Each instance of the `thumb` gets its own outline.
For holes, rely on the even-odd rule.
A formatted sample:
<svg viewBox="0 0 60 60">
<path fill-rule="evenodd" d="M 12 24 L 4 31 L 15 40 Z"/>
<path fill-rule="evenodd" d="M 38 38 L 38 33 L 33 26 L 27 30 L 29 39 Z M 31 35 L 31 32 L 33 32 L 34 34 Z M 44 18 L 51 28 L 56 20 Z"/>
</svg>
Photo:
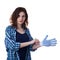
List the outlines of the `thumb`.
<svg viewBox="0 0 60 60">
<path fill-rule="evenodd" d="M 45 40 L 47 40 L 48 35 L 46 35 L 44 39 Z"/>
</svg>

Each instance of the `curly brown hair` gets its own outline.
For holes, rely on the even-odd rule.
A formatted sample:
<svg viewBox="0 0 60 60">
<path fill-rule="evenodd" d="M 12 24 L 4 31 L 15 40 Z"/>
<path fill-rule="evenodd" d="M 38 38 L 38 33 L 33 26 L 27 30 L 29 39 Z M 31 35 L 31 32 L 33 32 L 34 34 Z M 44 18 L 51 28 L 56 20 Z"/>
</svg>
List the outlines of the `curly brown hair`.
<svg viewBox="0 0 60 60">
<path fill-rule="evenodd" d="M 23 7 L 17 7 L 12 14 L 10 18 L 10 21 L 11 25 L 17 28 L 17 18 L 19 17 L 19 13 L 22 12 L 24 12 L 26 17 L 26 18 L 23 24 L 22 23 L 22 27 L 23 29 L 27 28 L 28 22 L 28 15 L 26 9 Z"/>
</svg>

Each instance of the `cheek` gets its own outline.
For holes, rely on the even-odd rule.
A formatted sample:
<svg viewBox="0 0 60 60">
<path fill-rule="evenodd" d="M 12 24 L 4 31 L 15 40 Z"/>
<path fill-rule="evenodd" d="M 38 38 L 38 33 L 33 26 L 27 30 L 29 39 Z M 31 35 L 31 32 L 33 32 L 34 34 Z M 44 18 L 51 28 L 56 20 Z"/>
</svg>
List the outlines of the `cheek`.
<svg viewBox="0 0 60 60">
<path fill-rule="evenodd" d="M 25 18 L 21 19 L 24 21 L 25 21 Z"/>
<path fill-rule="evenodd" d="M 24 22 L 26 18 L 23 18 L 23 20 Z"/>
<path fill-rule="evenodd" d="M 21 21 L 19 20 L 21 19 L 17 18 L 17 23 Z"/>
</svg>

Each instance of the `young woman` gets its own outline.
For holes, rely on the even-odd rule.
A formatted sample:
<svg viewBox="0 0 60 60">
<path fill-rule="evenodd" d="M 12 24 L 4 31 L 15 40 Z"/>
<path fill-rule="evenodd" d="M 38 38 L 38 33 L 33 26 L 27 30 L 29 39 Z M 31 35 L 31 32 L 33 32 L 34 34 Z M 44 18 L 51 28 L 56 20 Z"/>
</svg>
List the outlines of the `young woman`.
<svg viewBox="0 0 60 60">
<path fill-rule="evenodd" d="M 28 22 L 28 15 L 26 9 L 23 7 L 20 7 L 16 8 L 14 12 L 12 14 L 10 20 L 11 26 L 10 24 L 7 28 L 6 26 L 5 35 L 6 35 L 5 38 L 5 43 L 7 54 L 7 60 L 31 60 L 30 51 L 34 51 L 38 48 L 40 47 L 40 43 L 38 39 L 33 39 L 31 36 L 29 29 L 27 28 Z"/>
</svg>

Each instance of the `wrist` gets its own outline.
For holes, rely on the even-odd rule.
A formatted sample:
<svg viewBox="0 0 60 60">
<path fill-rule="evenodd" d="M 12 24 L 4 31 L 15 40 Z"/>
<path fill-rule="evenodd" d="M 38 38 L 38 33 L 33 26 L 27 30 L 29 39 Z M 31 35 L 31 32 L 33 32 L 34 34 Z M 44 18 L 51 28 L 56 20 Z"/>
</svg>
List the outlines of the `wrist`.
<svg viewBox="0 0 60 60">
<path fill-rule="evenodd" d="M 34 44 L 34 40 L 33 40 L 29 42 L 31 43 L 29 44 Z"/>
</svg>

